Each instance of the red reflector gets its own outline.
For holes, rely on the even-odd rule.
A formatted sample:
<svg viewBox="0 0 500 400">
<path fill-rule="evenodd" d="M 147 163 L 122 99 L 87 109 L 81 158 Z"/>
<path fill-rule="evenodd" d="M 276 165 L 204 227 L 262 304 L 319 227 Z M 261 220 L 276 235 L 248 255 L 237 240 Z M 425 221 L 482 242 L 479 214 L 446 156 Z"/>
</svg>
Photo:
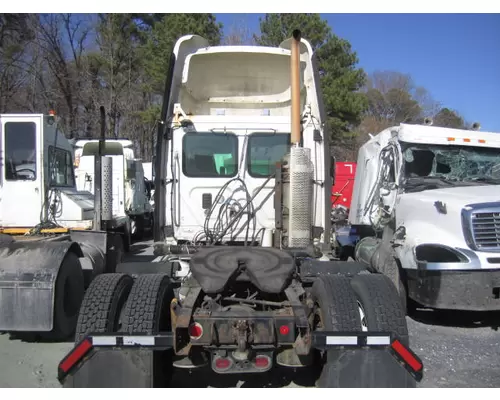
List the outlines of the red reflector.
<svg viewBox="0 0 500 400">
<path fill-rule="evenodd" d="M 202 326 L 198 323 L 194 323 L 189 326 L 189 334 L 191 338 L 191 339 L 196 340 L 200 338 L 203 334 L 203 330 Z"/>
<path fill-rule="evenodd" d="M 285 335 L 284 336 L 289 334 L 289 327 L 286 325 L 282 325 L 281 327 L 280 325 L 279 331 L 281 335 Z"/>
<path fill-rule="evenodd" d="M 410 367 L 416 372 L 420 371 L 423 367 L 422 363 L 417 360 L 398 340 L 395 340 L 392 344 L 392 348 L 397 352 Z"/>
<path fill-rule="evenodd" d="M 231 360 L 227 358 L 217 358 L 215 361 L 215 365 L 216 369 L 223 370 L 228 369 L 231 365 Z"/>
<path fill-rule="evenodd" d="M 68 355 L 66 359 L 60 363 L 60 369 L 65 373 L 66 373 L 83 358 L 88 351 L 92 348 L 92 344 L 90 340 L 86 339 L 74 348 L 72 352 Z"/>
<path fill-rule="evenodd" d="M 267 368 L 269 365 L 269 358 L 265 356 L 256 356 L 254 363 L 255 367 L 258 368 Z"/>
</svg>

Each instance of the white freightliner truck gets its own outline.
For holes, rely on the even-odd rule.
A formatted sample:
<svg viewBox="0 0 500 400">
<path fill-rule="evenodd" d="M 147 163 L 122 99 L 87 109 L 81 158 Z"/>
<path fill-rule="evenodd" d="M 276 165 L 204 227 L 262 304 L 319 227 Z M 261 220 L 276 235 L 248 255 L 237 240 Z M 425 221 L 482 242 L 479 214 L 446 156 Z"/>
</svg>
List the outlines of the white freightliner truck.
<svg viewBox="0 0 500 400">
<path fill-rule="evenodd" d="M 208 40 L 195 35 L 183 36 L 175 44 L 169 70 L 155 151 L 155 261 L 120 264 L 117 273 L 96 278 L 86 293 L 80 312 L 82 322 L 77 330 L 75 346 L 59 364 L 59 379 L 67 387 L 148 387 L 168 384 L 172 376 L 172 368 L 194 369 L 207 365 L 218 374 L 267 373 L 275 364 L 291 368 L 310 367 L 320 372 L 317 386 L 334 387 L 413 387 L 422 376 L 423 364 L 409 348 L 408 328 L 396 289 L 386 276 L 371 273 L 360 263 L 331 261 L 330 225 L 332 161 L 329 154 L 329 132 L 325 131 L 318 69 L 311 46 L 296 30 L 293 36 L 278 47 L 243 46 L 209 46 Z"/>
<path fill-rule="evenodd" d="M 130 217 L 130 232 L 127 232 L 127 248 L 130 243 L 131 237 L 142 238 L 147 230 L 151 231 L 153 224 L 153 208 L 150 202 L 151 193 L 146 186 L 145 174 L 142 161 L 134 157 L 133 142 L 127 139 L 113 139 L 107 138 L 104 143 L 104 155 L 111 158 L 112 162 L 113 216 Z M 77 189 L 81 191 L 88 191 L 94 194 L 94 157 L 98 152 L 99 140 L 83 139 L 75 142 L 75 176 Z"/>
<path fill-rule="evenodd" d="M 97 158 L 96 162 L 99 173 L 97 196 L 76 190 L 73 168 L 72 146 L 59 128 L 55 115 L 31 114 L 0 114 L 0 148 L 1 156 L 0 173 L 0 262 L 0 332 L 30 332 L 60 340 L 65 339 L 75 331 L 79 309 L 86 288 L 94 277 L 104 272 L 113 272 L 123 253 L 122 237 L 129 217 L 113 217 L 111 207 L 112 192 L 107 184 L 111 175 L 108 158 Z"/>
<path fill-rule="evenodd" d="M 354 189 L 349 217 L 351 232 L 360 241 L 356 244 L 354 255 L 356 260 L 362 261 L 391 278 L 399 290 L 403 303 L 406 307 L 408 296 L 415 303 L 431 308 L 479 311 L 500 310 L 500 134 L 431 126 L 432 120 L 423 125 L 402 124 L 385 130 L 371 138 L 359 151 Z"/>
</svg>

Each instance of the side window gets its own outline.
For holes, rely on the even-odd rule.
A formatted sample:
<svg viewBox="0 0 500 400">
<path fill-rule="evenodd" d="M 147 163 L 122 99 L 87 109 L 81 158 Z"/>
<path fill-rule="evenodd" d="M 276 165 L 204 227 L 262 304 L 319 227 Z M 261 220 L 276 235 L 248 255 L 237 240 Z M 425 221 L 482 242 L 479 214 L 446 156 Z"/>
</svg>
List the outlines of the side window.
<svg viewBox="0 0 500 400">
<path fill-rule="evenodd" d="M 182 167 L 184 175 L 190 177 L 232 177 L 236 176 L 238 165 L 238 139 L 236 135 L 230 133 L 224 134 L 219 134 L 204 132 L 198 133 L 186 133 L 183 138 Z"/>
<path fill-rule="evenodd" d="M 36 180 L 37 163 L 36 150 L 36 124 L 32 122 L 8 122 L 4 124 L 5 142 L 5 179 L 9 181 L 24 180 Z"/>
<path fill-rule="evenodd" d="M 74 186 L 74 172 L 72 160 L 70 152 L 62 149 L 49 146 L 49 168 L 50 186 L 69 187 Z"/>
<path fill-rule="evenodd" d="M 249 136 L 247 155 L 247 168 L 250 176 L 258 178 L 263 177 L 268 177 L 276 172 L 276 163 L 280 161 L 286 154 L 290 146 L 290 135 L 281 133 L 254 133 Z"/>
</svg>

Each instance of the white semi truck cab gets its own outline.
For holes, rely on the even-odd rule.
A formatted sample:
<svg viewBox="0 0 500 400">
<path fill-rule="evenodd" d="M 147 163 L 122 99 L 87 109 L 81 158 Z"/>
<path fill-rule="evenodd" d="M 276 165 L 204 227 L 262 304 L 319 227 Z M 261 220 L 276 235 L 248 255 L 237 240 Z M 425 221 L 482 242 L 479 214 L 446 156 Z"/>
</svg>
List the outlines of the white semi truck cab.
<svg viewBox="0 0 500 400">
<path fill-rule="evenodd" d="M 276 165 L 290 149 L 291 137 L 290 109 L 291 105 L 290 70 L 290 40 L 286 40 L 278 47 L 246 46 L 210 46 L 206 40 L 198 36 L 186 36 L 179 40 L 174 50 L 177 54 L 172 76 L 173 81 L 169 111 L 171 115 L 168 160 L 159 172 L 167 175 L 159 178 L 166 181 L 167 204 L 162 205 L 155 198 L 155 206 L 165 213 L 159 224 L 169 228 L 164 233 L 172 243 L 255 243 L 271 247 L 279 234 L 275 222 L 275 205 L 273 199 Z M 312 180 L 306 179 L 301 191 L 307 200 L 301 205 L 304 209 L 303 227 L 296 227 L 292 235 L 302 235 L 307 243 L 312 236 L 318 244 L 330 245 L 330 216 L 331 160 L 329 156 L 329 133 L 323 130 L 324 114 L 312 49 L 306 40 L 300 43 L 300 74 L 299 87 L 301 98 L 298 111 L 302 117 L 302 144 L 308 155 L 302 158 L 304 173 L 311 169 Z"/>
<path fill-rule="evenodd" d="M 435 127 L 434 126 L 402 124 L 385 130 L 373 137 L 360 148 L 349 221 L 359 240 L 355 250 L 355 258 L 388 275 L 399 288 L 402 299 L 406 305 L 407 296 L 421 305 L 433 308 L 468 310 L 500 310 L 500 134 Z"/>
<path fill-rule="evenodd" d="M 104 154 L 112 160 L 112 171 L 113 215 L 121 217 L 129 217 L 131 221 L 131 233 L 142 236 L 146 228 L 151 228 L 153 221 L 153 208 L 150 202 L 151 195 L 146 185 L 145 173 L 142 161 L 135 158 L 132 141 L 127 139 L 107 139 L 104 143 Z M 94 139 L 82 139 L 75 142 L 75 177 L 78 190 L 94 193 L 94 157 L 98 154 L 99 146 L 99 141 Z"/>
</svg>

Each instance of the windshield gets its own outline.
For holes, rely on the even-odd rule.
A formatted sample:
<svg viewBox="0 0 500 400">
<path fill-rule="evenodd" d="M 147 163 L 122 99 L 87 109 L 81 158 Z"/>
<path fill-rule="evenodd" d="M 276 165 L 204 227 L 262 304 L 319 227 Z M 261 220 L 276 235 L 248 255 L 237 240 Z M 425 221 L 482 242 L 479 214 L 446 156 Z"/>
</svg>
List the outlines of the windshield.
<svg viewBox="0 0 500 400">
<path fill-rule="evenodd" d="M 463 186 L 477 184 L 500 184 L 500 153 L 498 149 L 482 147 L 464 146 L 428 145 L 407 144 L 402 146 L 404 178 L 404 186 L 409 189 L 426 183 L 422 190 L 435 188 L 446 186 Z"/>
</svg>

